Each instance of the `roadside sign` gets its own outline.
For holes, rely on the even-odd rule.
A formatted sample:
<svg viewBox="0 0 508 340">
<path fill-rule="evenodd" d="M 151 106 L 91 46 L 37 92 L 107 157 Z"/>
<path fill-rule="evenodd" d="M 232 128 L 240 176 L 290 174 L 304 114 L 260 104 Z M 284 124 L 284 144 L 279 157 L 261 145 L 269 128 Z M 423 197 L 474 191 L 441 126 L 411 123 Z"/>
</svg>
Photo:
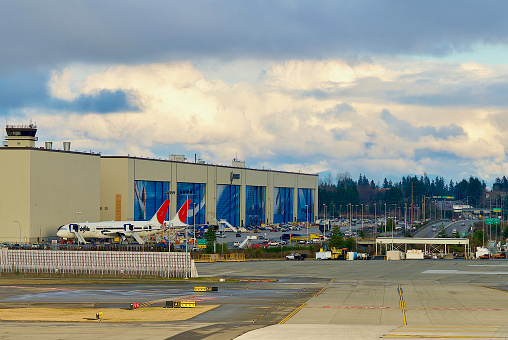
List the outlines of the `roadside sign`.
<svg viewBox="0 0 508 340">
<path fill-rule="evenodd" d="M 495 212 L 502 212 L 502 209 L 500 208 L 493 208 L 492 211 Z"/>
<path fill-rule="evenodd" d="M 494 224 L 500 224 L 500 218 L 494 218 L 493 220 Z"/>
<path fill-rule="evenodd" d="M 205 245 L 206 247 L 206 239 L 197 239 L 197 243 L 198 247 L 200 245 Z"/>
<path fill-rule="evenodd" d="M 462 233 L 462 237 L 465 237 L 466 235 L 466 233 Z"/>
<path fill-rule="evenodd" d="M 197 248 L 201 248 L 206 249 L 206 245 L 207 244 L 203 245 L 198 244 L 197 247 Z"/>
<path fill-rule="evenodd" d="M 486 224 L 489 225 L 493 224 L 493 218 L 486 218 L 485 221 Z"/>
</svg>

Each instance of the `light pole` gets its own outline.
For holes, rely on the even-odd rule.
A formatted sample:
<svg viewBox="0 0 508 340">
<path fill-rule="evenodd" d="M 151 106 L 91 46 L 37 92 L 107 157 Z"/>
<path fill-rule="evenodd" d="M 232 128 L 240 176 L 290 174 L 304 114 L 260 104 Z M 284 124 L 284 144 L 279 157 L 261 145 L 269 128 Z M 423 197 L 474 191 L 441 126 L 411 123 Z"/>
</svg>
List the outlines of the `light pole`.
<svg viewBox="0 0 508 340">
<path fill-rule="evenodd" d="M 171 224 L 169 224 L 168 229 L 168 256 L 169 258 L 167 264 L 168 262 L 168 279 L 170 276 L 170 272 L 171 268 L 170 264 L 171 260 L 171 254 L 170 256 L 171 250 Z M 167 195 L 167 200 L 170 200 L 169 197 L 171 194 L 175 194 L 177 192 L 168 190 L 164 193 Z M 168 209 L 169 211 L 169 206 Z M 170 223 L 169 221 L 168 223 Z"/>
<path fill-rule="evenodd" d="M 350 236 L 348 237 L 351 237 L 352 227 L 352 203 L 349 203 L 350 208 L 349 211 L 349 226 Z"/>
<path fill-rule="evenodd" d="M 185 221 L 186 226 L 185 227 L 185 267 L 186 265 L 185 272 L 185 279 L 188 279 L 188 271 L 189 267 L 188 258 L 188 229 L 187 231 L 188 223 L 187 224 L 188 217 L 188 213 L 187 213 Z M 195 194 L 190 194 L 190 190 L 187 190 L 187 195 L 186 193 L 187 199 L 185 205 L 189 200 L 189 196 L 193 196 Z M 193 211 L 193 216 L 195 213 L 193 209 Z"/>
<path fill-rule="evenodd" d="M 323 238 L 327 237 L 326 236 L 326 229 L 327 225 L 326 220 L 326 204 L 323 204 L 324 210 L 324 223 L 323 234 Z"/>
<path fill-rule="evenodd" d="M 194 245 L 197 249 L 197 242 L 196 235 L 195 230 L 196 232 L 195 225 L 195 221 L 196 207 L 196 203 L 194 203 L 193 206 L 193 235 L 194 241 Z"/>
<path fill-rule="evenodd" d="M 18 223 L 19 227 L 19 240 L 20 250 L 21 248 L 21 226 L 19 221 L 12 221 Z"/>
<path fill-rule="evenodd" d="M 335 206 L 335 204 L 331 205 L 333 206 L 332 215 L 332 222 L 334 220 Z"/>
<path fill-rule="evenodd" d="M 305 205 L 306 209 L 306 229 L 307 241 L 309 240 L 309 236 L 308 234 L 309 232 L 308 227 L 309 229 L 308 220 L 308 205 Z"/>
<path fill-rule="evenodd" d="M 76 211 L 77 217 L 78 215 L 77 219 L 77 223 L 79 226 L 79 221 L 80 221 L 79 217 L 81 213 L 81 211 Z M 77 238 L 78 246 L 79 248 L 80 244 L 80 240 L 81 239 Z M 79 228 L 78 231 L 76 232 L 79 232 Z"/>
<path fill-rule="evenodd" d="M 339 205 L 339 220 L 341 220 L 341 209 L 342 205 Z"/>
<path fill-rule="evenodd" d="M 364 213 L 364 204 L 361 204 L 361 209 L 362 213 L 361 218 L 362 219 L 361 224 L 362 231 L 363 231 L 363 227 Z"/>
<path fill-rule="evenodd" d="M 374 211 L 375 215 L 374 224 L 374 239 L 376 239 L 377 229 L 377 220 L 376 216 L 377 217 L 376 213 L 377 203 L 374 203 Z M 377 249 L 376 247 L 376 251 L 377 253 Z"/>
<path fill-rule="evenodd" d="M 385 226 L 384 231 L 386 234 L 387 226 L 387 213 L 386 208 L 387 210 L 387 205 L 388 204 L 384 203 L 385 209 L 385 219 L 384 217 L 385 223 L 384 222 Z"/>
<path fill-rule="evenodd" d="M 404 203 L 404 215 L 405 221 L 404 219 L 405 227 L 406 232 L 407 230 L 407 203 Z"/>
</svg>

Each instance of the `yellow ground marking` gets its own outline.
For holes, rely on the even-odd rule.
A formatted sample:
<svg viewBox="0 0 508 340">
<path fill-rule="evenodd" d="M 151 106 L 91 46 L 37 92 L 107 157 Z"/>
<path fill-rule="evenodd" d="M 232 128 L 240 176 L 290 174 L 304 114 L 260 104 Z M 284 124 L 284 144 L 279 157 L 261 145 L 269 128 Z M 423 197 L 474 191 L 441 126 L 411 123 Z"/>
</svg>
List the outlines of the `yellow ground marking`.
<svg viewBox="0 0 508 340">
<path fill-rule="evenodd" d="M 306 303 L 304 303 L 296 309 L 285 318 L 279 322 L 279 324 L 283 324 L 287 321 L 299 311 L 306 306 Z"/>
</svg>

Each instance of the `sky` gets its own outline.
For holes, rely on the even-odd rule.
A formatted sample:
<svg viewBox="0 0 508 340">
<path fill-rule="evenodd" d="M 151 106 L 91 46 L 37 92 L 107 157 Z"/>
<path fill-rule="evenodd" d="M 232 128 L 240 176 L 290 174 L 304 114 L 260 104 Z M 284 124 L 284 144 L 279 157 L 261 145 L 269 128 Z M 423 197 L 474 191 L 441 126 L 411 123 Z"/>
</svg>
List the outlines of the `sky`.
<svg viewBox="0 0 508 340">
<path fill-rule="evenodd" d="M 329 1 L 214 1 L 128 0 L 39 1 L 17 0 L 0 2 L 0 117 L 5 124 L 26 124 L 32 121 L 38 125 L 38 148 L 52 140 L 54 148 L 62 148 L 62 141 L 70 141 L 72 150 L 100 152 L 104 155 L 125 155 L 167 159 L 170 154 L 183 154 L 192 162 L 196 156 L 208 163 L 230 165 L 234 158 L 245 160 L 247 167 L 323 174 L 350 173 L 355 180 L 360 173 L 379 183 L 385 178 L 400 180 L 401 176 L 426 174 L 456 181 L 473 176 L 490 183 L 507 173 L 508 121 L 508 1 L 385 1 L 381 0 Z"/>
</svg>

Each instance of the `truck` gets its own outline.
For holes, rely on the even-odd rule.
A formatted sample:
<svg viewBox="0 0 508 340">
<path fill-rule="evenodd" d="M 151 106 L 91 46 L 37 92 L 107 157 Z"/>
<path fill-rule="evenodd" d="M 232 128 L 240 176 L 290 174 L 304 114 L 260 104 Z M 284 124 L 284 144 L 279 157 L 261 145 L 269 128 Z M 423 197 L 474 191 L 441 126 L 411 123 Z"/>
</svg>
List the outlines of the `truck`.
<svg viewBox="0 0 508 340">
<path fill-rule="evenodd" d="M 328 259 L 335 260 L 346 260 L 347 248 L 336 248 L 334 247 L 330 250 L 326 244 L 325 246 L 321 248 L 319 252 L 316 252 L 316 260 Z"/>
<path fill-rule="evenodd" d="M 301 254 L 297 252 L 296 253 L 292 253 L 286 256 L 286 260 L 305 260 L 306 256 L 306 254 Z"/>
<path fill-rule="evenodd" d="M 332 258 L 332 252 L 330 251 L 326 251 L 320 250 L 322 251 L 316 252 L 316 260 L 331 260 Z"/>
</svg>

